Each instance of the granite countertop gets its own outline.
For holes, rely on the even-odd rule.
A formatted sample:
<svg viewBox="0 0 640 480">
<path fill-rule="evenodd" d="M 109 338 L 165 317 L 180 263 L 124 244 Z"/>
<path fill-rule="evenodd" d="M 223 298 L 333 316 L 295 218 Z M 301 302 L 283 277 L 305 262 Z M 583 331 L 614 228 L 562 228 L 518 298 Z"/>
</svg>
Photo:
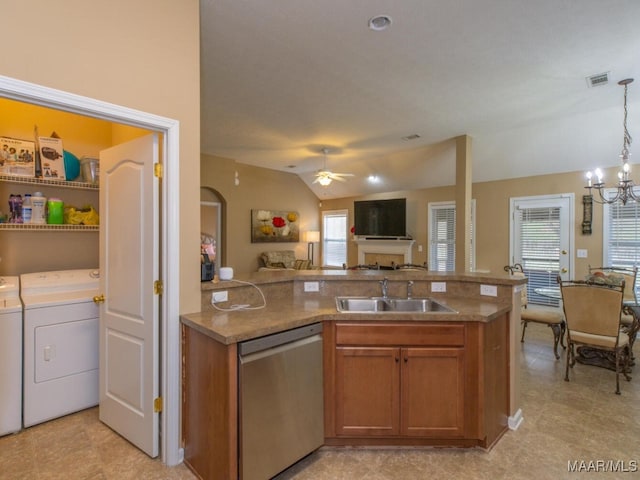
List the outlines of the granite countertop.
<svg viewBox="0 0 640 480">
<path fill-rule="evenodd" d="M 294 299 L 269 303 L 262 309 L 242 310 L 226 312 L 215 310 L 210 310 L 181 315 L 181 322 L 222 343 L 228 345 L 325 320 L 408 321 L 464 321 L 487 322 L 511 310 L 511 304 L 490 302 L 464 297 L 454 297 L 438 298 L 438 302 L 443 303 L 459 313 L 432 312 L 428 313 L 387 312 L 379 313 L 341 313 L 337 311 L 334 297 L 316 297 L 312 299 Z"/>
</svg>

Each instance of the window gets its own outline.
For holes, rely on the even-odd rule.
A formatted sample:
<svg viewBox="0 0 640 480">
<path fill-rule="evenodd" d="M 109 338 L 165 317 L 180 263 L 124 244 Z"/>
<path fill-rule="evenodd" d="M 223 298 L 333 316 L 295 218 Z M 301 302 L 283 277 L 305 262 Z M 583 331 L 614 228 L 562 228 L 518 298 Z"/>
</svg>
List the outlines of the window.
<svg viewBox="0 0 640 480">
<path fill-rule="evenodd" d="M 322 266 L 329 266 L 340 267 L 347 262 L 347 220 L 348 210 L 322 211 L 323 224 L 322 251 Z"/>
<path fill-rule="evenodd" d="M 640 205 L 636 202 L 631 201 L 624 205 L 620 202 L 612 204 L 605 204 L 603 210 L 603 266 L 620 267 L 628 268 L 640 265 Z M 615 189 L 605 190 L 606 197 L 611 198 L 615 193 Z M 640 195 L 640 189 L 636 189 L 636 193 Z M 638 284 L 635 289 L 638 290 Z"/>
<path fill-rule="evenodd" d="M 455 231 L 456 213 L 455 202 L 436 202 L 428 204 L 429 246 L 429 269 L 437 271 L 455 271 Z M 475 200 L 472 200 L 471 211 L 471 269 L 475 269 L 475 251 L 473 235 L 475 224 Z"/>
</svg>

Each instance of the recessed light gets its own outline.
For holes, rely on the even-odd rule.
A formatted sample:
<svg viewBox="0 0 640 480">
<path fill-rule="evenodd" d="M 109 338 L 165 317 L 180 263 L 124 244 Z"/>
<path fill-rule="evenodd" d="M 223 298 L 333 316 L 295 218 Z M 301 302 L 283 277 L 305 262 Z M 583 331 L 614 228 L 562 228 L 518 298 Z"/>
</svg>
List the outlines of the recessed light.
<svg viewBox="0 0 640 480">
<path fill-rule="evenodd" d="M 380 178 L 376 175 L 369 175 L 368 177 L 368 181 L 371 183 L 378 183 L 380 182 Z"/>
<path fill-rule="evenodd" d="M 387 29 L 391 25 L 392 21 L 391 17 L 387 15 L 379 15 L 369 18 L 368 25 L 371 30 L 377 31 L 381 31 Z"/>
</svg>

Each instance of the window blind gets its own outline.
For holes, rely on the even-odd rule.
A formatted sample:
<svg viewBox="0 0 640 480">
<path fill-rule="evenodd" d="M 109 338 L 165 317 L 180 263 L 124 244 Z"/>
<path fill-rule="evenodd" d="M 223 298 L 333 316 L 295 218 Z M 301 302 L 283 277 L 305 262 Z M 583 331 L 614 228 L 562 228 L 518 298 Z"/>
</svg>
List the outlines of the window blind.
<svg viewBox="0 0 640 480">
<path fill-rule="evenodd" d="M 332 266 L 341 267 L 347 260 L 347 210 L 341 211 L 333 211 L 323 212 L 323 239 L 322 266 Z"/>
<path fill-rule="evenodd" d="M 603 227 L 604 266 L 631 268 L 640 264 L 640 205 L 636 202 L 631 201 L 624 205 L 620 202 L 612 204 L 605 204 L 603 212 L 604 216 Z M 607 190 L 605 194 L 609 199 L 615 194 L 615 190 Z M 640 189 L 636 189 L 636 193 L 640 195 Z M 639 286 L 636 282 L 636 292 Z"/>
<path fill-rule="evenodd" d="M 455 271 L 455 225 L 456 211 L 455 206 L 445 205 L 432 207 L 431 224 L 431 235 L 430 256 L 429 269 L 437 271 Z"/>
<path fill-rule="evenodd" d="M 430 204 L 429 207 L 431 216 L 430 233 L 429 269 L 439 271 L 455 271 L 456 254 L 455 249 L 456 237 L 455 233 L 456 225 L 456 208 L 454 202 L 447 202 L 442 204 Z M 471 238 L 470 259 L 472 270 L 475 266 L 474 230 L 475 216 L 475 199 L 471 207 L 470 238 Z"/>
<path fill-rule="evenodd" d="M 543 287 L 556 287 L 560 266 L 560 207 L 538 207 L 536 208 L 519 208 L 516 212 L 519 228 L 520 262 L 528 279 L 527 290 L 529 303 L 553 306 L 559 306 L 559 300 L 535 293 L 535 289 Z"/>
</svg>

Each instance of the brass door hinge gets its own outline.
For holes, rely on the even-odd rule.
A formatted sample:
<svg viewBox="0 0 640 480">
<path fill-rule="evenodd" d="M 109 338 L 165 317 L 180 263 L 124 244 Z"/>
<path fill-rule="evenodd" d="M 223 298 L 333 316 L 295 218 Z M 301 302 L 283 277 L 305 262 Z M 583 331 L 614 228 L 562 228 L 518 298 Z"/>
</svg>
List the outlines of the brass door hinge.
<svg viewBox="0 0 640 480">
<path fill-rule="evenodd" d="M 155 281 L 154 282 L 154 294 L 159 295 L 163 295 L 163 283 L 161 280 L 157 280 Z"/>
<path fill-rule="evenodd" d="M 155 177 L 162 178 L 163 178 L 163 165 L 159 163 L 155 163 L 154 166 L 154 173 Z"/>
<path fill-rule="evenodd" d="M 163 408 L 163 404 L 162 397 L 156 397 L 154 400 L 154 413 L 161 413 Z"/>
</svg>

